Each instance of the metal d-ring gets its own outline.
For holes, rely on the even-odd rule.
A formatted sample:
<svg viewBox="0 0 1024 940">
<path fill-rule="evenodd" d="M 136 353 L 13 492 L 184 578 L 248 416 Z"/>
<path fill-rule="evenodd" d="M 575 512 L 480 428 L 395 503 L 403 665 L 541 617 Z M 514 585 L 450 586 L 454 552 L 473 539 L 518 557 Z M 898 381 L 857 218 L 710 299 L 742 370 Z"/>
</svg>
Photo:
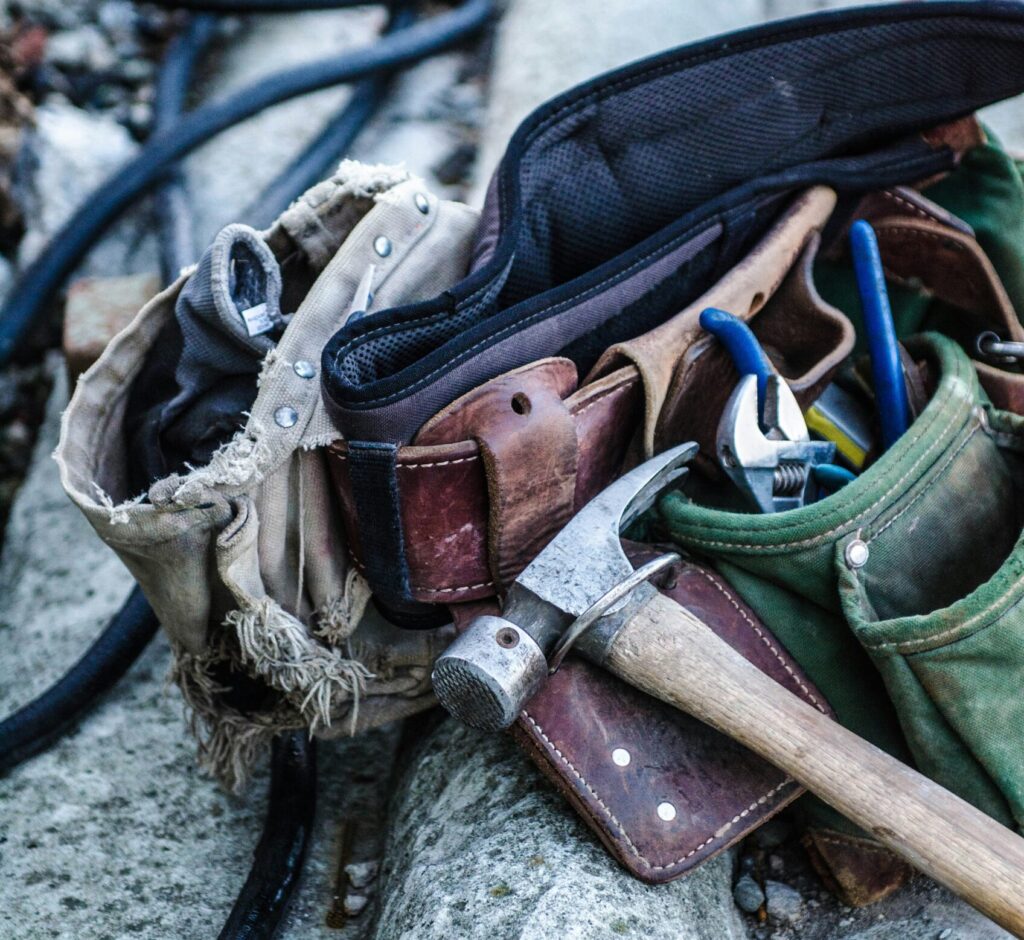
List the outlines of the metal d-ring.
<svg viewBox="0 0 1024 940">
<path fill-rule="evenodd" d="M 648 562 L 635 570 L 631 574 L 608 591 L 582 613 L 569 627 L 556 644 L 549 659 L 549 674 L 554 674 L 573 645 L 598 619 L 610 612 L 617 603 L 624 599 L 640 584 L 648 580 L 664 568 L 681 561 L 681 555 L 670 552 Z"/>
<path fill-rule="evenodd" d="M 1024 359 L 1024 342 L 1010 341 L 1003 341 L 994 331 L 985 331 L 978 335 L 975 342 L 977 352 L 984 359 L 1005 364 L 1015 363 Z"/>
</svg>

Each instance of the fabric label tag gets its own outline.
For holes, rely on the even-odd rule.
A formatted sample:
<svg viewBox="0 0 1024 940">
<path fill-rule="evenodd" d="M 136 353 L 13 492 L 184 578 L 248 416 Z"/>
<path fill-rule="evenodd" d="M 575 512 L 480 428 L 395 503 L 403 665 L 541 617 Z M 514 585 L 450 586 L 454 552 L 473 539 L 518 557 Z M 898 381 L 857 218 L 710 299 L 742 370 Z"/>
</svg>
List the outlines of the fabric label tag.
<svg viewBox="0 0 1024 940">
<path fill-rule="evenodd" d="M 248 334 L 251 337 L 265 333 L 272 329 L 274 324 L 267 311 L 267 303 L 262 303 L 242 311 L 241 314 L 244 320 Z"/>
</svg>

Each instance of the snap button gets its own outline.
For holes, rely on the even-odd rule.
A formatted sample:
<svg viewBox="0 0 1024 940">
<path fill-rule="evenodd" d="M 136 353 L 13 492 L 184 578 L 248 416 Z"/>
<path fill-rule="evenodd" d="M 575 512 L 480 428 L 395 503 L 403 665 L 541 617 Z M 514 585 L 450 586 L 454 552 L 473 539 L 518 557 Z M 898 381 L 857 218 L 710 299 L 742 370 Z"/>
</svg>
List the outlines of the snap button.
<svg viewBox="0 0 1024 940">
<path fill-rule="evenodd" d="M 424 215 L 428 214 L 430 209 L 430 204 L 426 195 L 421 192 L 417 192 L 414 197 L 414 203 L 417 209 Z"/>
<path fill-rule="evenodd" d="M 274 413 L 274 419 L 277 425 L 283 428 L 289 428 L 295 425 L 298 419 L 298 414 L 296 410 L 290 406 L 285 405 L 278 408 Z"/>
<path fill-rule="evenodd" d="M 293 368 L 294 372 L 300 377 L 304 379 L 312 379 L 316 374 L 316 370 L 313 364 L 305 360 L 299 360 L 294 363 Z"/>
<path fill-rule="evenodd" d="M 624 767 L 629 765 L 631 761 L 631 756 L 628 750 L 622 747 L 613 749 L 612 756 L 613 763 L 620 767 Z"/>
<path fill-rule="evenodd" d="M 675 819 L 677 813 L 674 805 L 667 801 L 659 804 L 657 808 L 657 813 L 660 819 L 667 822 Z"/>
<path fill-rule="evenodd" d="M 392 242 L 385 236 L 381 235 L 376 238 L 373 243 L 374 251 L 382 258 L 390 255 L 392 251 Z"/>
<path fill-rule="evenodd" d="M 869 549 L 866 543 L 859 539 L 855 539 L 846 546 L 844 553 L 845 560 L 848 567 L 852 569 L 858 569 L 864 566 L 867 562 L 869 558 Z"/>
</svg>

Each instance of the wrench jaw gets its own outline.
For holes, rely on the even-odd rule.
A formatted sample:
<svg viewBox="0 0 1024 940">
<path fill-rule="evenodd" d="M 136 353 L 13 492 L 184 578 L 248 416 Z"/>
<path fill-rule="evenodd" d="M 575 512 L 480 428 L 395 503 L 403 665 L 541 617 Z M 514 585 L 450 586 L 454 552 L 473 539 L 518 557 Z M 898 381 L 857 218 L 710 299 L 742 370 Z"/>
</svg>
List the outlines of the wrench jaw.
<svg viewBox="0 0 1024 940">
<path fill-rule="evenodd" d="M 716 441 L 717 455 L 722 468 L 733 483 L 761 513 L 773 513 L 800 507 L 808 501 L 813 483 L 813 467 L 832 462 L 836 445 L 825 441 L 811 441 L 798 404 L 790 389 L 775 375 L 769 380 L 764 415 L 767 432 L 762 429 L 759 419 L 757 376 L 749 375 L 741 379 L 729 400 L 720 421 Z"/>
</svg>

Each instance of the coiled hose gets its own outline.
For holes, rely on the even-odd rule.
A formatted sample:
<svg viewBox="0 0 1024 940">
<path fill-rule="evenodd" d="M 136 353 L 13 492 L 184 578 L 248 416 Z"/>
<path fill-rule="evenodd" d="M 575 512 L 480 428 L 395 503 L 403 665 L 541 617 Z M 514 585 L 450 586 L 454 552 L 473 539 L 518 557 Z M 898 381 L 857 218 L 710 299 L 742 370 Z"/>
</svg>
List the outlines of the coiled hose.
<svg viewBox="0 0 1024 940">
<path fill-rule="evenodd" d="M 230 97 L 182 116 L 186 94 L 196 65 L 216 31 L 217 13 L 280 12 L 362 5 L 353 0 L 168 0 L 163 5 L 199 11 L 170 44 L 156 85 L 155 132 L 140 152 L 83 204 L 18 281 L 0 312 L 0 366 L 7 364 L 23 338 L 94 242 L 140 195 L 155 188 L 161 239 L 161 267 L 166 282 L 194 257 L 187 203 L 178 160 L 220 132 L 280 101 L 332 85 L 357 81 L 348 102 L 324 130 L 265 190 L 247 215 L 255 227 L 267 226 L 299 194 L 319 179 L 348 147 L 385 99 L 390 77 L 400 69 L 465 40 L 482 29 L 495 13 L 496 0 L 470 0 L 452 11 L 415 25 L 413 10 L 404 4 L 393 9 L 380 42 L 339 59 L 327 59 L 277 73 Z M 262 940 L 274 936 L 301 872 L 313 820 L 316 794 L 315 743 L 300 731 L 277 737 L 272 748 L 270 797 L 264 827 L 247 880 L 220 935 L 220 940 Z M 117 615 L 77 663 L 51 688 L 0 723 L 0 775 L 45 749 L 76 724 L 131 666 L 157 631 L 156 617 L 137 586 Z"/>
<path fill-rule="evenodd" d="M 20 340 L 95 241 L 135 200 L 157 184 L 170 166 L 218 133 L 275 104 L 325 87 L 354 81 L 407 66 L 458 43 L 482 28 L 494 13 L 496 0 L 467 0 L 461 7 L 384 36 L 372 47 L 356 50 L 340 58 L 329 58 L 284 70 L 227 97 L 222 101 L 204 105 L 182 117 L 174 126 L 156 131 L 136 157 L 129 161 L 69 219 L 45 250 L 21 275 L 0 312 L 0 367 L 8 363 Z"/>
</svg>

